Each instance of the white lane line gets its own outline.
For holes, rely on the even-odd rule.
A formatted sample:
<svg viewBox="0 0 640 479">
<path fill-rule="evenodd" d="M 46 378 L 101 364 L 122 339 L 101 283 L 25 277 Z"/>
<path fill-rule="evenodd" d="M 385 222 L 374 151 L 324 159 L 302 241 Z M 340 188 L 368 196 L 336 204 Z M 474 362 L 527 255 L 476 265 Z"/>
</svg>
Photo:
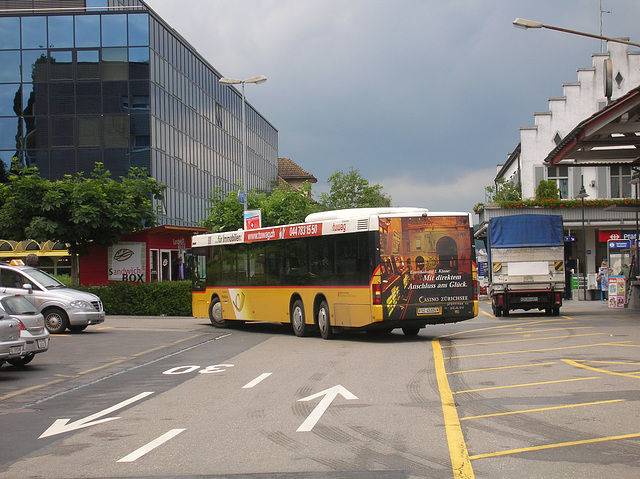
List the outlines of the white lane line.
<svg viewBox="0 0 640 479">
<path fill-rule="evenodd" d="M 243 386 L 244 389 L 252 388 L 271 375 L 273 373 L 264 373 L 259 376 L 250 382 Z"/>
<path fill-rule="evenodd" d="M 127 462 L 133 462 L 139 458 L 176 436 L 186 429 L 172 429 L 158 438 L 152 441 L 133 452 L 117 461 L 118 463 Z"/>
</svg>

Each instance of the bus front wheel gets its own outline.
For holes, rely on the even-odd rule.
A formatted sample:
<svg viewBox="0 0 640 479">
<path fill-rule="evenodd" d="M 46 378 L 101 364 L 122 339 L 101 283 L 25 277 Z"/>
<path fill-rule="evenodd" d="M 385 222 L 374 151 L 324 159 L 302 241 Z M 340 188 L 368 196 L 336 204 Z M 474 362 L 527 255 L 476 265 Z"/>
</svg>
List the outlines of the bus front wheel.
<svg viewBox="0 0 640 479">
<path fill-rule="evenodd" d="M 290 314 L 291 323 L 294 334 L 299 337 L 303 337 L 309 335 L 309 327 L 305 322 L 305 318 L 304 307 L 302 301 L 298 298 L 293 304 Z"/>
<path fill-rule="evenodd" d="M 322 301 L 319 308 L 317 316 L 317 322 L 320 332 L 322 339 L 330 339 L 333 337 L 333 333 L 332 328 L 330 322 L 330 313 L 328 305 L 326 301 Z"/>
<path fill-rule="evenodd" d="M 223 319 L 222 311 L 222 307 L 219 298 L 215 297 L 217 298 L 212 298 L 209 309 L 209 316 L 211 324 L 216 327 L 221 328 L 226 328 L 228 325 L 227 321 Z"/>
</svg>

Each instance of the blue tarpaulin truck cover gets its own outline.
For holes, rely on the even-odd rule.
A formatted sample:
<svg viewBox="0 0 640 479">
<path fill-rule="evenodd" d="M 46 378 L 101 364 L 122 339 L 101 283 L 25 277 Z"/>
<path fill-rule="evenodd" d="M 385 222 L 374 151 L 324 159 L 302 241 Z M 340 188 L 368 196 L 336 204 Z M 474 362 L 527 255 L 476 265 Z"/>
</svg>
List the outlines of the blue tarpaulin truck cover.
<svg viewBox="0 0 640 479">
<path fill-rule="evenodd" d="M 562 215 L 537 215 L 525 214 L 491 218 L 489 224 L 489 234 L 488 238 L 490 248 L 508 248 L 554 246 L 564 246 Z"/>
</svg>

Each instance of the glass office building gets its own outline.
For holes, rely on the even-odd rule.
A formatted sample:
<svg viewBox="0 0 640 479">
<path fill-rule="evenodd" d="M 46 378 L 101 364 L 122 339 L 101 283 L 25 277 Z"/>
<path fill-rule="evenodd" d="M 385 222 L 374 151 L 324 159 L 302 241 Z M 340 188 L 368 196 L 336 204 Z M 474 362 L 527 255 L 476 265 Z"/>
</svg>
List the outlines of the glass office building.
<svg viewBox="0 0 640 479">
<path fill-rule="evenodd" d="M 237 189 L 242 179 L 242 123 L 240 91 L 218 83 L 221 75 L 186 41 L 143 2 L 137 0 L 0 0 L 0 168 L 0 175 L 6 174 L 14 156 L 24 165 L 37 167 L 43 176 L 52 180 L 81 171 L 88 173 L 101 161 L 114 177 L 125 175 L 130 167 L 145 167 L 152 177 L 166 184 L 165 199 L 158 207 L 161 224 L 193 226 L 206 216 L 209 194 L 217 185 L 228 191 Z M 247 102 L 246 116 L 247 174 L 248 189 L 269 189 L 277 178 L 278 131 Z"/>
</svg>

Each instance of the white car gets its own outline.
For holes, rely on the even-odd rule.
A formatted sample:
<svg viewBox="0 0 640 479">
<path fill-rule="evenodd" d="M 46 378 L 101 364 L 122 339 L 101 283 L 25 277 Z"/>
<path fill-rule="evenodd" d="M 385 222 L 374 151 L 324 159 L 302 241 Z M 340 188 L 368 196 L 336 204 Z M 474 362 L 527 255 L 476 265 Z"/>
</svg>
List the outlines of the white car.
<svg viewBox="0 0 640 479">
<path fill-rule="evenodd" d="M 25 352 L 25 345 L 26 341 L 20 337 L 20 323 L 16 320 L 12 319 L 4 313 L 0 311 L 0 365 L 2 365 L 5 360 L 10 360 L 16 358 L 20 358 Z"/>
<path fill-rule="evenodd" d="M 16 358 L 11 358 L 7 359 L 8 363 L 14 366 L 23 366 L 27 364 L 34 358 L 36 354 L 47 351 L 49 347 L 50 333 L 45 327 L 44 316 L 22 295 L 14 295 L 6 294 L 0 296 L 0 308 L 3 312 L 19 322 L 20 337 L 26 341 L 24 355 Z"/>
<path fill-rule="evenodd" d="M 23 295 L 43 314 L 46 328 L 53 334 L 64 332 L 67 328 L 72 331 L 82 331 L 88 326 L 104 322 L 105 314 L 102 303 L 99 297 L 93 294 L 69 288 L 59 281 L 45 272 L 29 266 L 19 266 L 6 263 L 0 263 L 0 293 L 17 294 Z"/>
</svg>

